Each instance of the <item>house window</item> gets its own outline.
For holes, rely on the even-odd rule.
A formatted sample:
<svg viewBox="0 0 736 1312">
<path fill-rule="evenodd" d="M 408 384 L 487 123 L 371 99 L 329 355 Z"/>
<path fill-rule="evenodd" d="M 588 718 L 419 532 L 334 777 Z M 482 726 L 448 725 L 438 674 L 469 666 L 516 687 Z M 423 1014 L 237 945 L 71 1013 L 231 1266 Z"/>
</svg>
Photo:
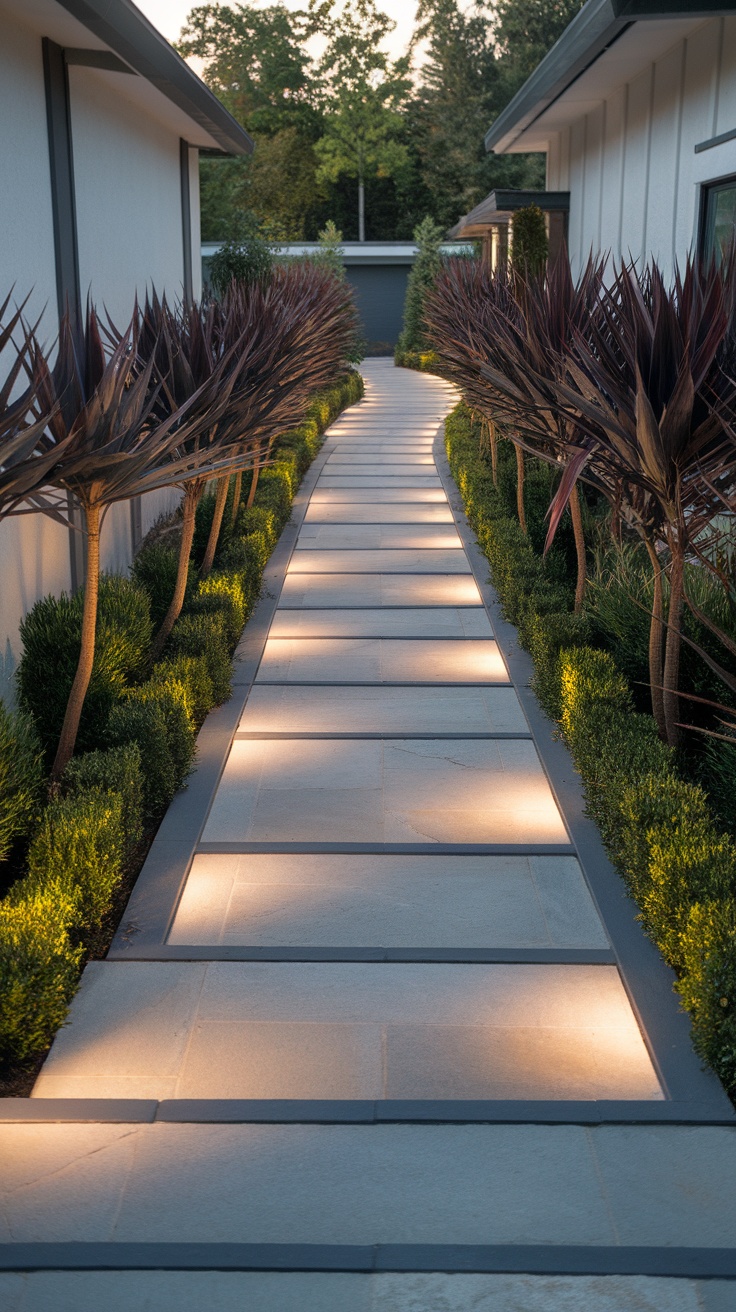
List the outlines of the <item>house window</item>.
<svg viewBox="0 0 736 1312">
<path fill-rule="evenodd" d="M 732 177 L 704 187 L 702 195 L 701 228 L 699 245 L 701 253 L 706 260 L 714 256 L 719 264 L 736 239 L 736 177 Z"/>
</svg>

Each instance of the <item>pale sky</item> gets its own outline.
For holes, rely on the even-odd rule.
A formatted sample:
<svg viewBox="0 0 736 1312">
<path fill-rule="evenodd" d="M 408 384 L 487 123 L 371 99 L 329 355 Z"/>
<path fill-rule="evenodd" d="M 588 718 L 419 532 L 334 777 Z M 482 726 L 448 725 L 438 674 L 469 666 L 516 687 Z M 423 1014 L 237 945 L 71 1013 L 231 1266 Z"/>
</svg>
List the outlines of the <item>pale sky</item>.
<svg viewBox="0 0 736 1312">
<path fill-rule="evenodd" d="M 177 40 L 190 10 L 203 0 L 134 0 L 138 7 L 169 41 Z M 394 19 L 397 25 L 387 42 L 386 47 L 394 59 L 404 53 L 410 39 L 414 25 L 415 5 L 412 0 L 379 0 L 380 9 Z M 283 0 L 287 8 L 293 10 L 305 8 L 305 0 Z"/>
</svg>

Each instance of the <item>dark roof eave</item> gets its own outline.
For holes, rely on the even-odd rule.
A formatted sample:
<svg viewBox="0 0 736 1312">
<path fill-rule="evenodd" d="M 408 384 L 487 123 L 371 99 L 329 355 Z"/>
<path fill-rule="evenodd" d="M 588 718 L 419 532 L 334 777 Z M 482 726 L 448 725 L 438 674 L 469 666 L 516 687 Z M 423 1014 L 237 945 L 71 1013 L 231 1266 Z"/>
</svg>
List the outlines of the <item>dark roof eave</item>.
<svg viewBox="0 0 736 1312">
<path fill-rule="evenodd" d="M 129 0 L 58 0 L 62 6 L 139 74 L 182 110 L 216 141 L 220 152 L 229 155 L 245 155 L 253 153 L 254 145 L 252 138 L 160 33 Z"/>
<path fill-rule="evenodd" d="M 523 86 L 490 127 L 485 137 L 485 150 L 506 149 L 635 21 L 662 19 L 704 18 L 736 12 L 733 0 L 706 0 L 706 5 L 698 4 L 696 0 L 588 0 Z"/>
</svg>

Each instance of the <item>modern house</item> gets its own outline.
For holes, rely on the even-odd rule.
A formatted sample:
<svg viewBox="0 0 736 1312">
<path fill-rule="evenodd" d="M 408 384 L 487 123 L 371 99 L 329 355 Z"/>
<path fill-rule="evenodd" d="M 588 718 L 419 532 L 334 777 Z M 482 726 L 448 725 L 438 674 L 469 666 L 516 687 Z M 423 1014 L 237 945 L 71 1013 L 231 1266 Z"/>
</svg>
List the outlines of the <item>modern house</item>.
<svg viewBox="0 0 736 1312">
<path fill-rule="evenodd" d="M 547 186 L 550 193 L 569 192 L 568 244 L 573 264 L 578 270 L 590 251 L 610 253 L 615 260 L 656 258 L 668 273 L 692 251 L 717 252 L 733 237 L 736 221 L 736 5 L 720 0 L 589 0 L 486 135 L 486 148 L 500 154 L 543 150 L 547 156 Z"/>
<path fill-rule="evenodd" d="M 121 325 L 131 316 L 134 298 L 152 284 L 171 295 L 198 295 L 201 287 L 198 175 L 198 153 L 248 154 L 254 146 L 248 135 L 130 0 L 0 0 L 0 233 L 0 302 L 12 288 L 17 301 L 27 298 L 28 318 L 40 318 L 43 336 L 52 341 L 62 308 L 81 316 L 88 294 Z M 14 566 L 5 571 L 0 609 L 0 693 L 16 662 L 18 621 L 39 596 L 75 586 L 80 565 L 81 537 L 36 514 L 0 524 L 0 554 Z M 166 492 L 113 508 L 106 521 L 102 548 L 105 568 L 125 568 L 139 537 L 173 500 Z"/>
</svg>

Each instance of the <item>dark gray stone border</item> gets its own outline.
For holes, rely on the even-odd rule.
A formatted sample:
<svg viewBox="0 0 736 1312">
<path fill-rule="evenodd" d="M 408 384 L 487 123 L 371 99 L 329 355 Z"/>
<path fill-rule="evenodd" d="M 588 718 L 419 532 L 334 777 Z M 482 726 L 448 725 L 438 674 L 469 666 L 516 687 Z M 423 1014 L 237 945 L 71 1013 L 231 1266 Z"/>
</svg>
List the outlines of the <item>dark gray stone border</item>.
<svg viewBox="0 0 736 1312">
<path fill-rule="evenodd" d="M 98 1243 L 13 1243 L 0 1244 L 0 1270 L 8 1272 L 57 1271 L 187 1270 L 378 1273 L 383 1272 L 491 1273 L 553 1275 L 636 1275 L 698 1279 L 736 1279 L 736 1250 L 720 1248 L 683 1248 L 618 1246 L 401 1244 L 355 1245 L 299 1244 L 102 1242 Z"/>
<path fill-rule="evenodd" d="M 339 854 L 420 855 L 486 855 L 537 856 L 574 855 L 576 850 L 573 844 L 527 844 L 521 851 L 519 844 L 444 844 L 436 843 L 392 844 L 333 842 L 232 842 L 201 842 L 197 849 L 197 854 L 314 854 L 335 853 Z"/>
<path fill-rule="evenodd" d="M 43 1124 L 90 1123 L 142 1124 L 164 1123 L 197 1124 L 309 1124 L 332 1125 L 353 1124 L 372 1125 L 395 1124 L 516 1124 L 598 1126 L 613 1125 L 647 1125 L 732 1126 L 732 1117 L 714 1118 L 698 1104 L 633 1100 L 395 1100 L 183 1099 L 11 1098 L 0 1101 L 0 1124 L 26 1123 Z"/>
<path fill-rule="evenodd" d="M 714 1073 L 702 1067 L 691 1045 L 689 1019 L 680 1009 L 673 988 L 675 977 L 637 921 L 635 906 L 628 897 L 622 879 L 609 860 L 596 825 L 586 813 L 582 784 L 569 752 L 538 703 L 530 686 L 534 671 L 532 658 L 519 647 L 516 629 L 505 620 L 498 598 L 489 581 L 489 563 L 480 549 L 464 513 L 461 495 L 452 477 L 444 446 L 444 424 L 440 425 L 435 442 L 436 463 L 478 587 L 490 617 L 493 630 L 518 695 L 554 795 L 577 850 L 582 871 L 616 956 L 621 977 L 664 1091 L 673 1102 L 699 1103 L 714 1116 L 736 1121 L 731 1103 Z"/>
<path fill-rule="evenodd" d="M 178 945 L 166 944 L 161 946 L 141 947 L 133 946 L 122 959 L 126 961 L 189 961 L 358 963 L 503 965 L 512 964 L 536 965 L 617 966 L 615 954 L 610 949 L 538 948 L 433 948 L 323 946 L 266 946 Z M 120 959 L 111 954 L 110 960 Z"/>
</svg>

